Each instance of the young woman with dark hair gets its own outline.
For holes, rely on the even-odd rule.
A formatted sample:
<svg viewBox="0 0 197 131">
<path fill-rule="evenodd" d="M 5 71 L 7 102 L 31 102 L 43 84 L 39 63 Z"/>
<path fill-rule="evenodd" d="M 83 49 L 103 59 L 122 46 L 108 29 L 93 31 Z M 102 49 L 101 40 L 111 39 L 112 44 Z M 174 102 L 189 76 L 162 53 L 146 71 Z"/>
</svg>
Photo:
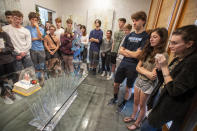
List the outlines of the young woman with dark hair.
<svg viewBox="0 0 197 131">
<path fill-rule="evenodd" d="M 128 126 L 129 131 L 130 130 L 134 130 L 137 128 L 139 128 L 141 123 L 145 116 L 146 110 L 146 105 L 148 97 L 149 97 L 153 90 L 155 85 L 157 82 L 157 77 L 155 63 L 155 56 L 157 53 L 161 54 L 165 54 L 166 58 L 167 57 L 167 53 L 165 53 L 166 46 L 168 37 L 168 31 L 164 28 L 156 28 L 150 33 L 150 37 L 142 51 L 141 55 L 139 57 L 139 61 L 137 66 L 136 69 L 138 72 L 138 76 L 134 85 L 135 89 L 134 90 L 134 101 L 133 112 L 131 116 L 132 117 L 128 117 L 124 118 L 124 122 L 129 122 L 134 121 L 134 123 L 133 124 Z M 138 112 L 138 108 L 140 108 L 139 113 L 136 120 L 135 119 Z"/>
<path fill-rule="evenodd" d="M 197 67 L 196 69 L 197 61 L 197 36 L 196 38 L 197 30 L 197 25 L 188 25 L 183 27 L 179 28 L 174 31 L 170 40 L 169 46 L 171 53 L 175 54 L 175 56 L 171 63 L 168 66 L 168 61 L 164 55 L 159 54 L 156 58 L 156 63 L 158 78 L 159 83 L 158 84 L 152 93 L 149 99 L 147 104 L 149 110 L 151 110 L 146 121 L 142 124 L 142 131 L 149 131 L 153 129 L 160 129 L 165 124 L 170 121 L 172 121 L 172 124 L 169 130 L 172 131 L 181 131 L 185 117 L 188 112 L 193 100 L 197 93 L 197 80 L 196 82 L 197 74 Z M 159 97 L 155 105 L 154 103 L 155 97 L 159 92 Z"/>
</svg>

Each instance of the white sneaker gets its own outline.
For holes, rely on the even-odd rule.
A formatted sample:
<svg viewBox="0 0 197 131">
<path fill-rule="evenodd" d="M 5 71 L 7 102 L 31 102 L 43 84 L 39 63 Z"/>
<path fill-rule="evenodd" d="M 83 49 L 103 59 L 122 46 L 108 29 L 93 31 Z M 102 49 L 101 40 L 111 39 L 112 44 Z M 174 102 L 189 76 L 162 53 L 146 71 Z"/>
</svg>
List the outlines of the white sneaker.
<svg viewBox="0 0 197 131">
<path fill-rule="evenodd" d="M 113 73 L 111 73 L 110 77 L 107 78 L 107 80 L 109 80 L 113 79 Z"/>
<path fill-rule="evenodd" d="M 111 78 L 110 77 L 110 73 L 108 71 L 107 73 L 107 79 Z"/>
<path fill-rule="evenodd" d="M 105 71 L 102 71 L 104 72 L 100 75 L 103 77 L 105 76 Z"/>
<path fill-rule="evenodd" d="M 7 104 L 13 104 L 14 103 L 13 100 L 12 101 L 9 97 L 5 96 L 4 103 Z"/>
</svg>

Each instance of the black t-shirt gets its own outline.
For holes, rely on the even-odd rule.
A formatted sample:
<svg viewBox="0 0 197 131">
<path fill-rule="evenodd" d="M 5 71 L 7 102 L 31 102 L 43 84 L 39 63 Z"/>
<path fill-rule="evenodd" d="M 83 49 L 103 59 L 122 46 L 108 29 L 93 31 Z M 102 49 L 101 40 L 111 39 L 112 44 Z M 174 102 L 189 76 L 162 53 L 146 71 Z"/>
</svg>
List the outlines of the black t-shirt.
<svg viewBox="0 0 197 131">
<path fill-rule="evenodd" d="M 128 50 L 133 51 L 135 51 L 139 48 L 143 49 L 141 48 L 143 48 L 145 44 L 147 39 L 148 39 L 148 35 L 145 31 L 139 34 L 134 33 L 136 32 L 132 32 L 127 36 L 126 37 L 122 46 L 123 47 Z M 122 61 L 125 63 L 126 62 L 127 64 L 127 62 L 135 64 L 139 63 L 138 62 L 138 60 L 136 58 L 124 57 Z"/>
</svg>

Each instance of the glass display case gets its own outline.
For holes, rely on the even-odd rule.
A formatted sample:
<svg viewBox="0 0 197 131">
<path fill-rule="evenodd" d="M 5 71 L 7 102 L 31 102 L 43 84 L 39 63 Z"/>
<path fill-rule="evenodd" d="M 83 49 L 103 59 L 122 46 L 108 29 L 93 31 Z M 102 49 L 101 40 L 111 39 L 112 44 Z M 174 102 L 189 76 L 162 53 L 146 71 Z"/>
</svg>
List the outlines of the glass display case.
<svg viewBox="0 0 197 131">
<path fill-rule="evenodd" d="M 56 125 L 61 118 L 74 100 L 77 95 L 77 88 L 79 85 L 85 78 L 87 74 L 79 72 L 75 72 L 74 74 L 67 74 L 63 71 L 51 71 L 47 70 L 36 72 L 32 66 L 21 71 L 16 72 L 9 74 L 5 76 L 1 76 L 0 80 L 1 92 L 5 96 L 0 98 L 0 127 L 1 131 L 11 131 L 15 130 L 20 131 L 27 130 L 25 131 L 44 130 L 49 130 L 47 131 L 53 130 Z"/>
</svg>

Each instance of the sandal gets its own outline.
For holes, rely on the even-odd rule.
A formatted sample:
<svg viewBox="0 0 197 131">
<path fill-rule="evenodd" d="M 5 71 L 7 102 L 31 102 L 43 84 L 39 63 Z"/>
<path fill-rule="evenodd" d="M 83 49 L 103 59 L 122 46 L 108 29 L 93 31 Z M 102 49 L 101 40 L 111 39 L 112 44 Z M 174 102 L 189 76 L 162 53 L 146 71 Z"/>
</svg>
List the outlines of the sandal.
<svg viewBox="0 0 197 131">
<path fill-rule="evenodd" d="M 125 117 L 123 121 L 126 123 L 135 122 L 135 121 L 136 120 L 131 117 Z"/>
<path fill-rule="evenodd" d="M 127 129 L 131 131 L 134 131 L 140 128 L 140 126 L 139 126 L 134 123 L 131 125 L 127 126 Z M 131 127 L 135 127 L 136 128 L 131 128 Z"/>
</svg>

